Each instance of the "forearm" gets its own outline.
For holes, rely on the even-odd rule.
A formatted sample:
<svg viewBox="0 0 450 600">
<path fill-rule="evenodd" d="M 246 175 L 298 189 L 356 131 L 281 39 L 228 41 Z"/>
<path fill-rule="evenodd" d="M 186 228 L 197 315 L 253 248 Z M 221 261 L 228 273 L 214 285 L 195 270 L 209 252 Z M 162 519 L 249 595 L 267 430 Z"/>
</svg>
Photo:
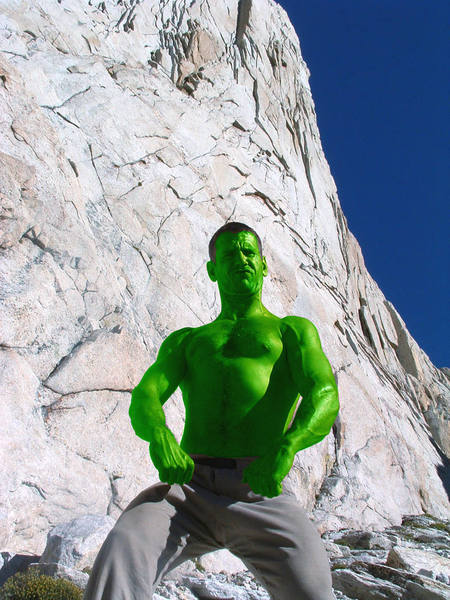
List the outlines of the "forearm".
<svg viewBox="0 0 450 600">
<path fill-rule="evenodd" d="M 290 427 L 285 433 L 283 437 L 282 446 L 286 448 L 294 454 L 323 440 L 329 433 L 336 418 L 339 407 L 337 387 L 327 385 L 326 387 L 315 385 L 312 389 L 309 395 L 303 399 L 295 417 Z"/>
<path fill-rule="evenodd" d="M 329 433 L 337 414 L 339 406 L 336 386 L 332 383 L 316 384 L 303 399 L 291 425 L 281 438 L 277 440 L 273 446 L 267 448 L 267 452 L 251 463 L 245 470 L 245 480 L 255 492 L 272 497 L 280 494 L 282 490 L 282 481 L 292 467 L 296 453 L 321 441 Z"/>
<path fill-rule="evenodd" d="M 176 483 L 181 485 L 191 480 L 194 469 L 194 463 L 188 454 L 182 450 L 175 437 L 165 423 L 165 417 L 158 392 L 147 384 L 144 390 L 138 387 L 133 390 L 131 403 L 129 412 L 133 429 L 138 436 L 150 443 L 149 448 L 150 457 L 159 475 L 161 481 L 171 485 Z"/>
<path fill-rule="evenodd" d="M 165 416 L 161 403 L 156 392 L 148 391 L 144 392 L 137 386 L 132 393 L 129 414 L 132 426 L 137 436 L 149 442 L 154 441 L 159 435 L 162 430 L 167 430 Z"/>
</svg>

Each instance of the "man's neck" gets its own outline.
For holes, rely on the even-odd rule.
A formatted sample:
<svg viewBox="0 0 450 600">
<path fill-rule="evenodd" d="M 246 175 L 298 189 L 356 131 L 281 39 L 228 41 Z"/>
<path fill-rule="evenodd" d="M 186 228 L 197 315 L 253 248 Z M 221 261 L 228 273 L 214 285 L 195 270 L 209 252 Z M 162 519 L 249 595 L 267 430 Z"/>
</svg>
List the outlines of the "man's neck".
<svg viewBox="0 0 450 600">
<path fill-rule="evenodd" d="M 231 320 L 246 319 L 259 316 L 268 315 L 269 311 L 262 304 L 260 295 L 251 295 L 247 296 L 237 295 L 230 295 L 221 294 L 221 311 L 216 320 Z"/>
</svg>

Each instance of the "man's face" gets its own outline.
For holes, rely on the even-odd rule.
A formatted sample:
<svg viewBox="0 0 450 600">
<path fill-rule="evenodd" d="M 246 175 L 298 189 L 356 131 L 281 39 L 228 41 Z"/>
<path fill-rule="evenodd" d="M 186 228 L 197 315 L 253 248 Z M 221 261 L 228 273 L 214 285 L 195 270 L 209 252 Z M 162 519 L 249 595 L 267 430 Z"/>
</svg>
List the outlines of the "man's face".
<svg viewBox="0 0 450 600">
<path fill-rule="evenodd" d="M 267 267 L 265 258 L 260 255 L 257 239 L 251 232 L 243 231 L 237 233 L 231 232 L 224 232 L 216 239 L 216 262 L 208 261 L 208 271 L 210 278 L 218 283 L 220 289 L 229 294 L 247 295 L 259 292 L 262 287 L 263 277 L 267 275 Z"/>
</svg>

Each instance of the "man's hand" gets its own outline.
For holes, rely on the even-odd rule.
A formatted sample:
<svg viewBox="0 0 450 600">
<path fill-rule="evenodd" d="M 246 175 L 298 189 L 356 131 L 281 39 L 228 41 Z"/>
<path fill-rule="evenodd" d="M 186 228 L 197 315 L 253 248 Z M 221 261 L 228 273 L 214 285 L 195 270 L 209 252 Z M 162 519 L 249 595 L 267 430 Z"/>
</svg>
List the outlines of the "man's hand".
<svg viewBox="0 0 450 600">
<path fill-rule="evenodd" d="M 193 475 L 194 469 L 194 463 L 191 457 L 181 448 L 170 430 L 165 426 L 158 429 L 155 433 L 149 448 L 150 455 L 153 463 L 158 471 L 161 482 L 172 484 L 176 483 L 181 485 L 190 481 Z"/>
<path fill-rule="evenodd" d="M 253 491 L 258 494 L 268 497 L 278 496 L 282 491 L 282 481 L 289 471 L 292 466 L 294 460 L 295 454 L 286 447 L 281 446 L 268 452 L 254 461 L 244 469 L 242 481 L 248 483 Z"/>
</svg>

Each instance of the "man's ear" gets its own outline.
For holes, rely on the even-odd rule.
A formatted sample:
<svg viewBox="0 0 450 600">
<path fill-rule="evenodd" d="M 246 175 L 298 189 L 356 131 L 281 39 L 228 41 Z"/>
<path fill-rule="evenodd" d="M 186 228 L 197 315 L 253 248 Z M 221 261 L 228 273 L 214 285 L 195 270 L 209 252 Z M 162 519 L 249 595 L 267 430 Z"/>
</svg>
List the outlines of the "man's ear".
<svg viewBox="0 0 450 600">
<path fill-rule="evenodd" d="M 210 278 L 210 280 L 214 282 L 217 281 L 216 273 L 215 272 L 216 268 L 216 264 L 212 261 L 211 260 L 207 262 L 206 266 L 209 278 Z"/>
<path fill-rule="evenodd" d="M 263 267 L 263 275 L 264 277 L 267 276 L 268 272 L 267 262 L 266 261 L 266 257 L 264 256 L 262 257 Z"/>
</svg>

